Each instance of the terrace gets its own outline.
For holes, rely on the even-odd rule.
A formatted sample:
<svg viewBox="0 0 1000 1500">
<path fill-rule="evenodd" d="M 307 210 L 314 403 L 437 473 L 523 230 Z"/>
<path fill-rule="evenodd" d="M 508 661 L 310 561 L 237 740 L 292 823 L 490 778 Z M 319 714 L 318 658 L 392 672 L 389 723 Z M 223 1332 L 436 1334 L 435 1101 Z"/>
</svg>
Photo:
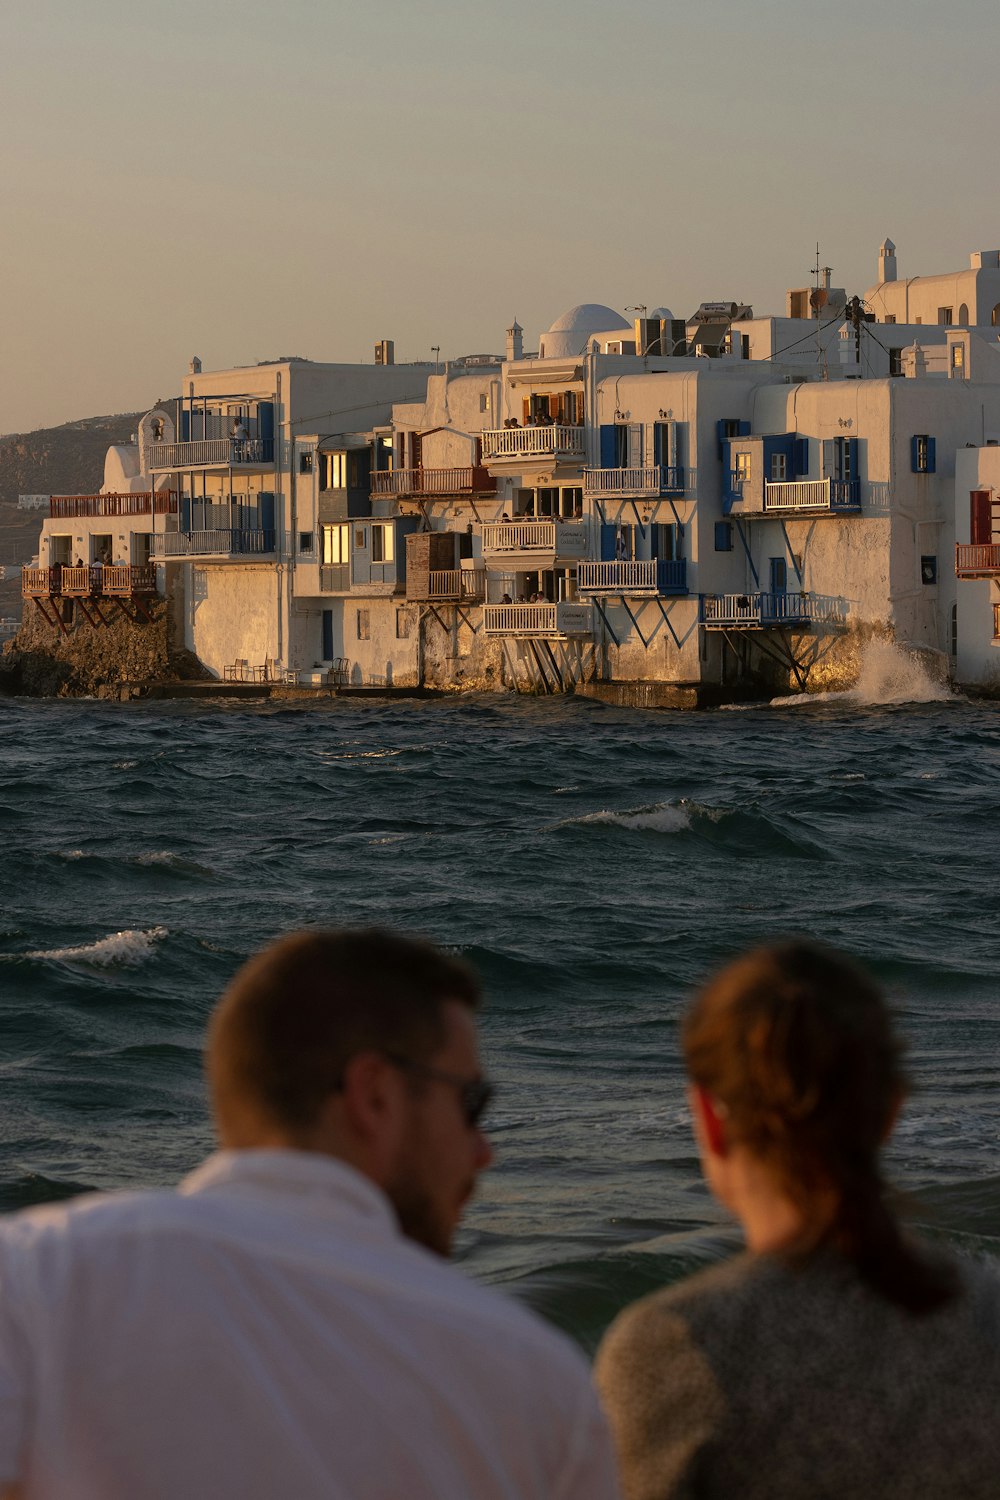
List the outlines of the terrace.
<svg viewBox="0 0 1000 1500">
<path fill-rule="evenodd" d="M 450 569 L 446 570 L 432 570 L 423 574 L 423 578 L 414 575 L 413 571 L 408 572 L 406 588 L 406 598 L 408 602 L 455 602 L 481 600 L 486 593 L 486 572 L 481 569 Z"/>
<path fill-rule="evenodd" d="M 485 430 L 481 434 L 483 460 L 490 465 L 512 460 L 566 457 L 583 457 L 585 449 L 584 427 L 553 424 Z"/>
<path fill-rule="evenodd" d="M 146 492 L 56 496 L 49 497 L 49 514 L 52 519 L 68 519 L 94 517 L 111 517 L 178 514 L 178 498 L 176 492 L 161 491 L 156 493 Z"/>
<path fill-rule="evenodd" d="M 955 570 L 957 578 L 965 579 L 1000 577 L 1000 542 L 986 544 L 957 544 Z"/>
<path fill-rule="evenodd" d="M 589 549 L 589 531 L 586 524 L 560 521 L 531 519 L 485 523 L 482 528 L 483 549 L 484 557 L 516 564 L 523 567 L 532 566 L 551 566 L 561 560 L 574 561 L 584 557 Z"/>
<path fill-rule="evenodd" d="M 417 467 L 374 472 L 371 477 L 371 497 L 457 497 L 496 493 L 496 479 L 483 467 L 477 466 L 434 468 Z"/>
<path fill-rule="evenodd" d="M 645 467 L 584 468 L 584 493 L 593 498 L 656 498 L 662 496 L 683 494 L 685 489 L 685 471 L 683 466 L 654 465 Z"/>
<path fill-rule="evenodd" d="M 652 559 L 628 561 L 582 562 L 578 566 L 577 585 L 580 593 L 634 596 L 682 596 L 687 594 L 686 559 L 665 560 Z"/>
<path fill-rule="evenodd" d="M 483 606 L 483 631 L 486 636 L 497 636 L 563 638 L 589 636 L 593 629 L 592 606 L 587 603 L 571 602 L 547 603 L 487 604 Z"/>
<path fill-rule="evenodd" d="M 744 629 L 760 630 L 790 628 L 805 630 L 821 625 L 843 625 L 846 619 L 845 601 L 834 597 L 792 593 L 752 593 L 743 594 L 703 595 L 700 602 L 700 620 L 707 630 Z"/>
<path fill-rule="evenodd" d="M 286 552 L 289 547 L 289 539 L 285 533 L 271 529 L 240 529 L 219 528 L 204 530 L 154 533 L 151 539 L 152 557 L 159 561 L 184 560 L 240 560 L 273 559 L 283 542 Z"/>
</svg>

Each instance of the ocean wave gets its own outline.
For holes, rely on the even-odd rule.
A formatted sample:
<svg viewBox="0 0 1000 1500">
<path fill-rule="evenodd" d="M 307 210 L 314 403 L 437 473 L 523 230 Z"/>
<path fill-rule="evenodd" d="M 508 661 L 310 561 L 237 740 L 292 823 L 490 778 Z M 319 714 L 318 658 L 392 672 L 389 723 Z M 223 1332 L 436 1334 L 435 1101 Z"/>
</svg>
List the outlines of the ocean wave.
<svg viewBox="0 0 1000 1500">
<path fill-rule="evenodd" d="M 163 867 L 180 874 L 189 874 L 212 878 L 215 872 L 209 867 L 187 859 L 171 850 L 149 851 L 136 857 L 134 863 L 141 866 Z"/>
<path fill-rule="evenodd" d="M 86 964 L 99 967 L 115 965 L 136 966 L 150 956 L 156 944 L 168 935 L 167 927 L 157 926 L 146 930 L 126 929 L 89 944 L 46 950 L 38 950 L 27 953 L 25 957 L 32 959 Z"/>
<path fill-rule="evenodd" d="M 632 831 L 647 831 L 661 833 L 676 833 L 692 827 L 692 814 L 697 813 L 717 817 L 723 814 L 682 802 L 678 804 L 664 802 L 620 811 L 604 810 L 564 820 L 555 826 L 560 827 L 598 825 L 608 825 Z"/>
</svg>

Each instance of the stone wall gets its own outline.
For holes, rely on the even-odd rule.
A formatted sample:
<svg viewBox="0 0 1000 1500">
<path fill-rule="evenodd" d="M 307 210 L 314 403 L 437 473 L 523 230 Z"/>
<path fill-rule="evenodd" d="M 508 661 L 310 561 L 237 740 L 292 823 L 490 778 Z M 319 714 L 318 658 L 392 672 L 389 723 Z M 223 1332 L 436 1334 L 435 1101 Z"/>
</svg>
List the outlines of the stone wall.
<svg viewBox="0 0 1000 1500">
<path fill-rule="evenodd" d="M 153 623 L 132 623 L 117 606 L 105 600 L 101 605 L 109 624 L 96 628 L 87 623 L 78 607 L 65 635 L 45 620 L 32 601 L 25 602 L 21 628 L 0 657 L 0 690 L 25 696 L 98 697 L 120 697 L 124 683 L 193 679 L 209 676 L 192 654 L 172 649 L 168 643 L 168 607 L 163 599 L 145 601 Z"/>
</svg>

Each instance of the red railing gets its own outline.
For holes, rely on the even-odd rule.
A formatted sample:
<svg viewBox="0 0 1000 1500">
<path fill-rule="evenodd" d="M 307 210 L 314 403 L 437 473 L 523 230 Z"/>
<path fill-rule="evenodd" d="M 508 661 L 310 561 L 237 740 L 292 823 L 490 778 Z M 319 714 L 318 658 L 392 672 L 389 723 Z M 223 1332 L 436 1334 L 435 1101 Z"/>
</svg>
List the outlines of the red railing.
<svg viewBox="0 0 1000 1500">
<path fill-rule="evenodd" d="M 961 577 L 991 576 L 1000 574 L 1000 544 L 956 544 L 956 576 Z"/>
<path fill-rule="evenodd" d="M 155 515 L 177 514 L 178 508 L 177 491 L 153 493 L 147 492 L 61 496 L 50 496 L 50 517 L 54 519 L 70 519 L 80 517 L 109 517 L 139 515 Z"/>
<path fill-rule="evenodd" d="M 430 496 L 467 495 L 474 493 L 496 493 L 496 479 L 482 466 L 468 466 L 466 467 L 430 468 L 421 467 L 374 472 L 371 477 L 371 494 L 378 496 L 422 495 Z"/>
</svg>

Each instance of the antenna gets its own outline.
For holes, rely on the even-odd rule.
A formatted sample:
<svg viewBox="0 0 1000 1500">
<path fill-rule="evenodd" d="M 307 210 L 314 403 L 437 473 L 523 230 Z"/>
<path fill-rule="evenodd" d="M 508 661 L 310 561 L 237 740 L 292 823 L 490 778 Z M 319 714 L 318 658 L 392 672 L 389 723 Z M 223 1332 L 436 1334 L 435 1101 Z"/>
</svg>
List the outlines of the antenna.
<svg viewBox="0 0 1000 1500">
<path fill-rule="evenodd" d="M 438 370 L 440 351 L 440 346 L 431 346 L 431 351 L 435 356 L 435 374 Z"/>
</svg>

